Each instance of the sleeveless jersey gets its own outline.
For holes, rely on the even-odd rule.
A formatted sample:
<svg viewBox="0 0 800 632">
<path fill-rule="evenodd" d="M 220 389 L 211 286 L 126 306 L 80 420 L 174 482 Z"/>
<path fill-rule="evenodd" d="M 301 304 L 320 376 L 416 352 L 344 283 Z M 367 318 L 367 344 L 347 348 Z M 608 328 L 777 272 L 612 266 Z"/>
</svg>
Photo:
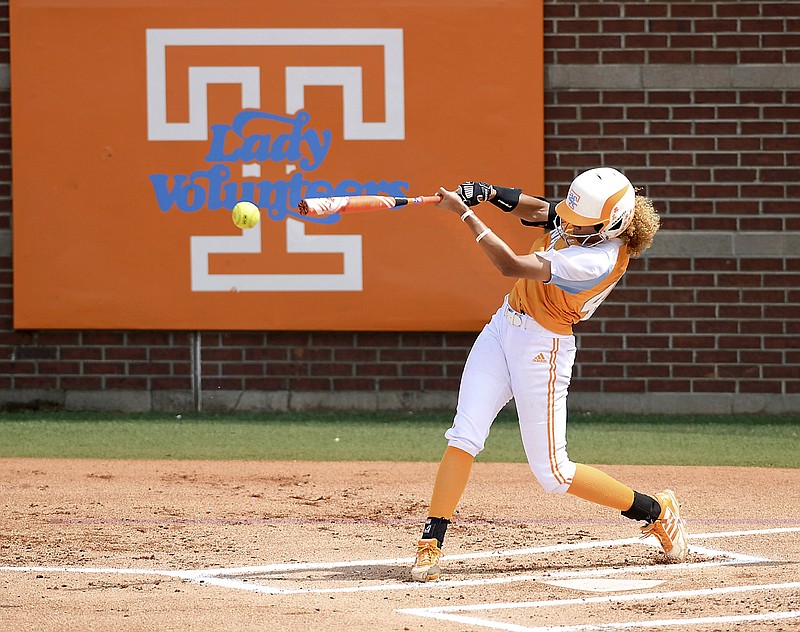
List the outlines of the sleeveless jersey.
<svg viewBox="0 0 800 632">
<path fill-rule="evenodd" d="M 556 334 L 571 335 L 573 324 L 589 318 L 612 290 L 627 269 L 629 258 L 628 248 L 623 240 L 613 239 L 591 246 L 569 245 L 557 236 L 554 241 L 551 233 L 546 233 L 534 242 L 530 251 L 551 262 L 551 279 L 546 282 L 527 279 L 518 279 L 509 295 L 509 306 L 530 316 L 542 326 Z"/>
</svg>

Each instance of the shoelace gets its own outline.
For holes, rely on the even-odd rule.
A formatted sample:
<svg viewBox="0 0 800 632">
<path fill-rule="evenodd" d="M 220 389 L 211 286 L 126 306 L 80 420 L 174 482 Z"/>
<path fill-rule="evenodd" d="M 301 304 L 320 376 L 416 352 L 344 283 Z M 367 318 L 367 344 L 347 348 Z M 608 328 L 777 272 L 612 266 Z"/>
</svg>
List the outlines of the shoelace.
<svg viewBox="0 0 800 632">
<path fill-rule="evenodd" d="M 428 565 L 432 564 L 437 554 L 436 547 L 431 543 L 426 543 L 422 548 L 418 549 L 417 559 L 419 563 L 418 565 Z"/>
<path fill-rule="evenodd" d="M 670 551 L 675 542 L 674 537 L 669 531 L 676 531 L 679 522 L 673 518 L 669 521 L 660 519 L 646 526 L 642 527 L 642 534 L 641 539 L 645 539 L 651 535 L 657 538 L 666 551 L 666 545 L 670 545 Z M 668 529 L 670 521 L 676 523 L 674 527 Z"/>
<path fill-rule="evenodd" d="M 657 520 L 653 522 L 646 525 L 641 528 L 642 532 L 641 539 L 645 539 L 651 535 L 654 535 L 660 539 L 658 529 L 660 525 L 662 532 L 663 530 L 662 520 Z"/>
</svg>

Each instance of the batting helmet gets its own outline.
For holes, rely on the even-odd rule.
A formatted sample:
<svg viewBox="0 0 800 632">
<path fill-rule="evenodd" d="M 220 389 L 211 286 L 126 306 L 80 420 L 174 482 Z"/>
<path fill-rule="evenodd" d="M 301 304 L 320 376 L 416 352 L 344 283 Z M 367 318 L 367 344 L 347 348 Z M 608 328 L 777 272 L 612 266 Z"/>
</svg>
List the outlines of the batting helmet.
<svg viewBox="0 0 800 632">
<path fill-rule="evenodd" d="M 556 212 L 562 222 L 577 226 L 595 226 L 597 234 L 604 240 L 610 239 L 623 233 L 631 223 L 634 214 L 635 202 L 635 190 L 625 175 L 613 168 L 601 167 L 583 172 L 574 179 L 570 187 L 567 197 L 556 206 Z"/>
</svg>

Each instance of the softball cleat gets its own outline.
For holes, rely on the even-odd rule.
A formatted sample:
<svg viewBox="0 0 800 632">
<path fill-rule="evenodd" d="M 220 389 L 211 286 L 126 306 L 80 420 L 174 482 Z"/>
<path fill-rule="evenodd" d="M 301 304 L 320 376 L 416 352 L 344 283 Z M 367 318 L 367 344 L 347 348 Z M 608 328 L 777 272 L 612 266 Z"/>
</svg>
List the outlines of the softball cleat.
<svg viewBox="0 0 800 632">
<path fill-rule="evenodd" d="M 411 575 L 413 580 L 423 582 L 434 581 L 438 580 L 441 572 L 440 565 L 443 555 L 435 538 L 419 540 L 417 546 L 417 553 L 415 562 L 411 569 Z"/>
<path fill-rule="evenodd" d="M 654 522 L 641 527 L 643 538 L 652 535 L 658 539 L 668 561 L 677 563 L 685 561 L 688 551 L 688 539 L 685 525 L 680 515 L 679 504 L 673 491 L 667 489 L 654 495 L 661 507 L 660 517 Z"/>
</svg>

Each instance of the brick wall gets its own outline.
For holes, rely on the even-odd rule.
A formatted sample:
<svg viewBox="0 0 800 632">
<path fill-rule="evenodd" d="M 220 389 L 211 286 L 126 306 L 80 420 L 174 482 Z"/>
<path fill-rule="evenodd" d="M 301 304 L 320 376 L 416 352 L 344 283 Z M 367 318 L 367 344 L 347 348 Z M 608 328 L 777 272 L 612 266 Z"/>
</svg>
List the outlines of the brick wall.
<svg viewBox="0 0 800 632">
<path fill-rule="evenodd" d="M 621 167 L 662 209 L 663 229 L 653 250 L 631 270 L 596 316 L 581 327 L 579 361 L 572 389 L 590 409 L 597 393 L 607 394 L 603 408 L 662 410 L 799 410 L 800 377 L 798 344 L 800 288 L 800 153 L 797 146 L 800 129 L 800 2 L 656 2 L 638 3 L 556 2 L 546 4 L 545 58 L 548 71 L 546 122 L 548 182 L 567 183 L 575 172 L 601 163 Z M 547 193 L 564 195 L 563 183 Z"/>
<path fill-rule="evenodd" d="M 620 168 L 658 204 L 664 223 L 655 246 L 630 271 L 593 319 L 577 328 L 579 352 L 570 398 L 573 409 L 660 412 L 797 412 L 800 408 L 800 150 L 800 2 L 567 2 L 545 1 L 546 124 L 546 196 L 563 195 L 576 172 L 602 164 Z M 361 409 L 452 408 L 461 368 L 475 334 L 436 333 L 14 331 L 13 306 L 8 5 L 0 3 L 0 407 L 40 404 L 76 409 L 185 410 L 352 408 Z"/>
</svg>

